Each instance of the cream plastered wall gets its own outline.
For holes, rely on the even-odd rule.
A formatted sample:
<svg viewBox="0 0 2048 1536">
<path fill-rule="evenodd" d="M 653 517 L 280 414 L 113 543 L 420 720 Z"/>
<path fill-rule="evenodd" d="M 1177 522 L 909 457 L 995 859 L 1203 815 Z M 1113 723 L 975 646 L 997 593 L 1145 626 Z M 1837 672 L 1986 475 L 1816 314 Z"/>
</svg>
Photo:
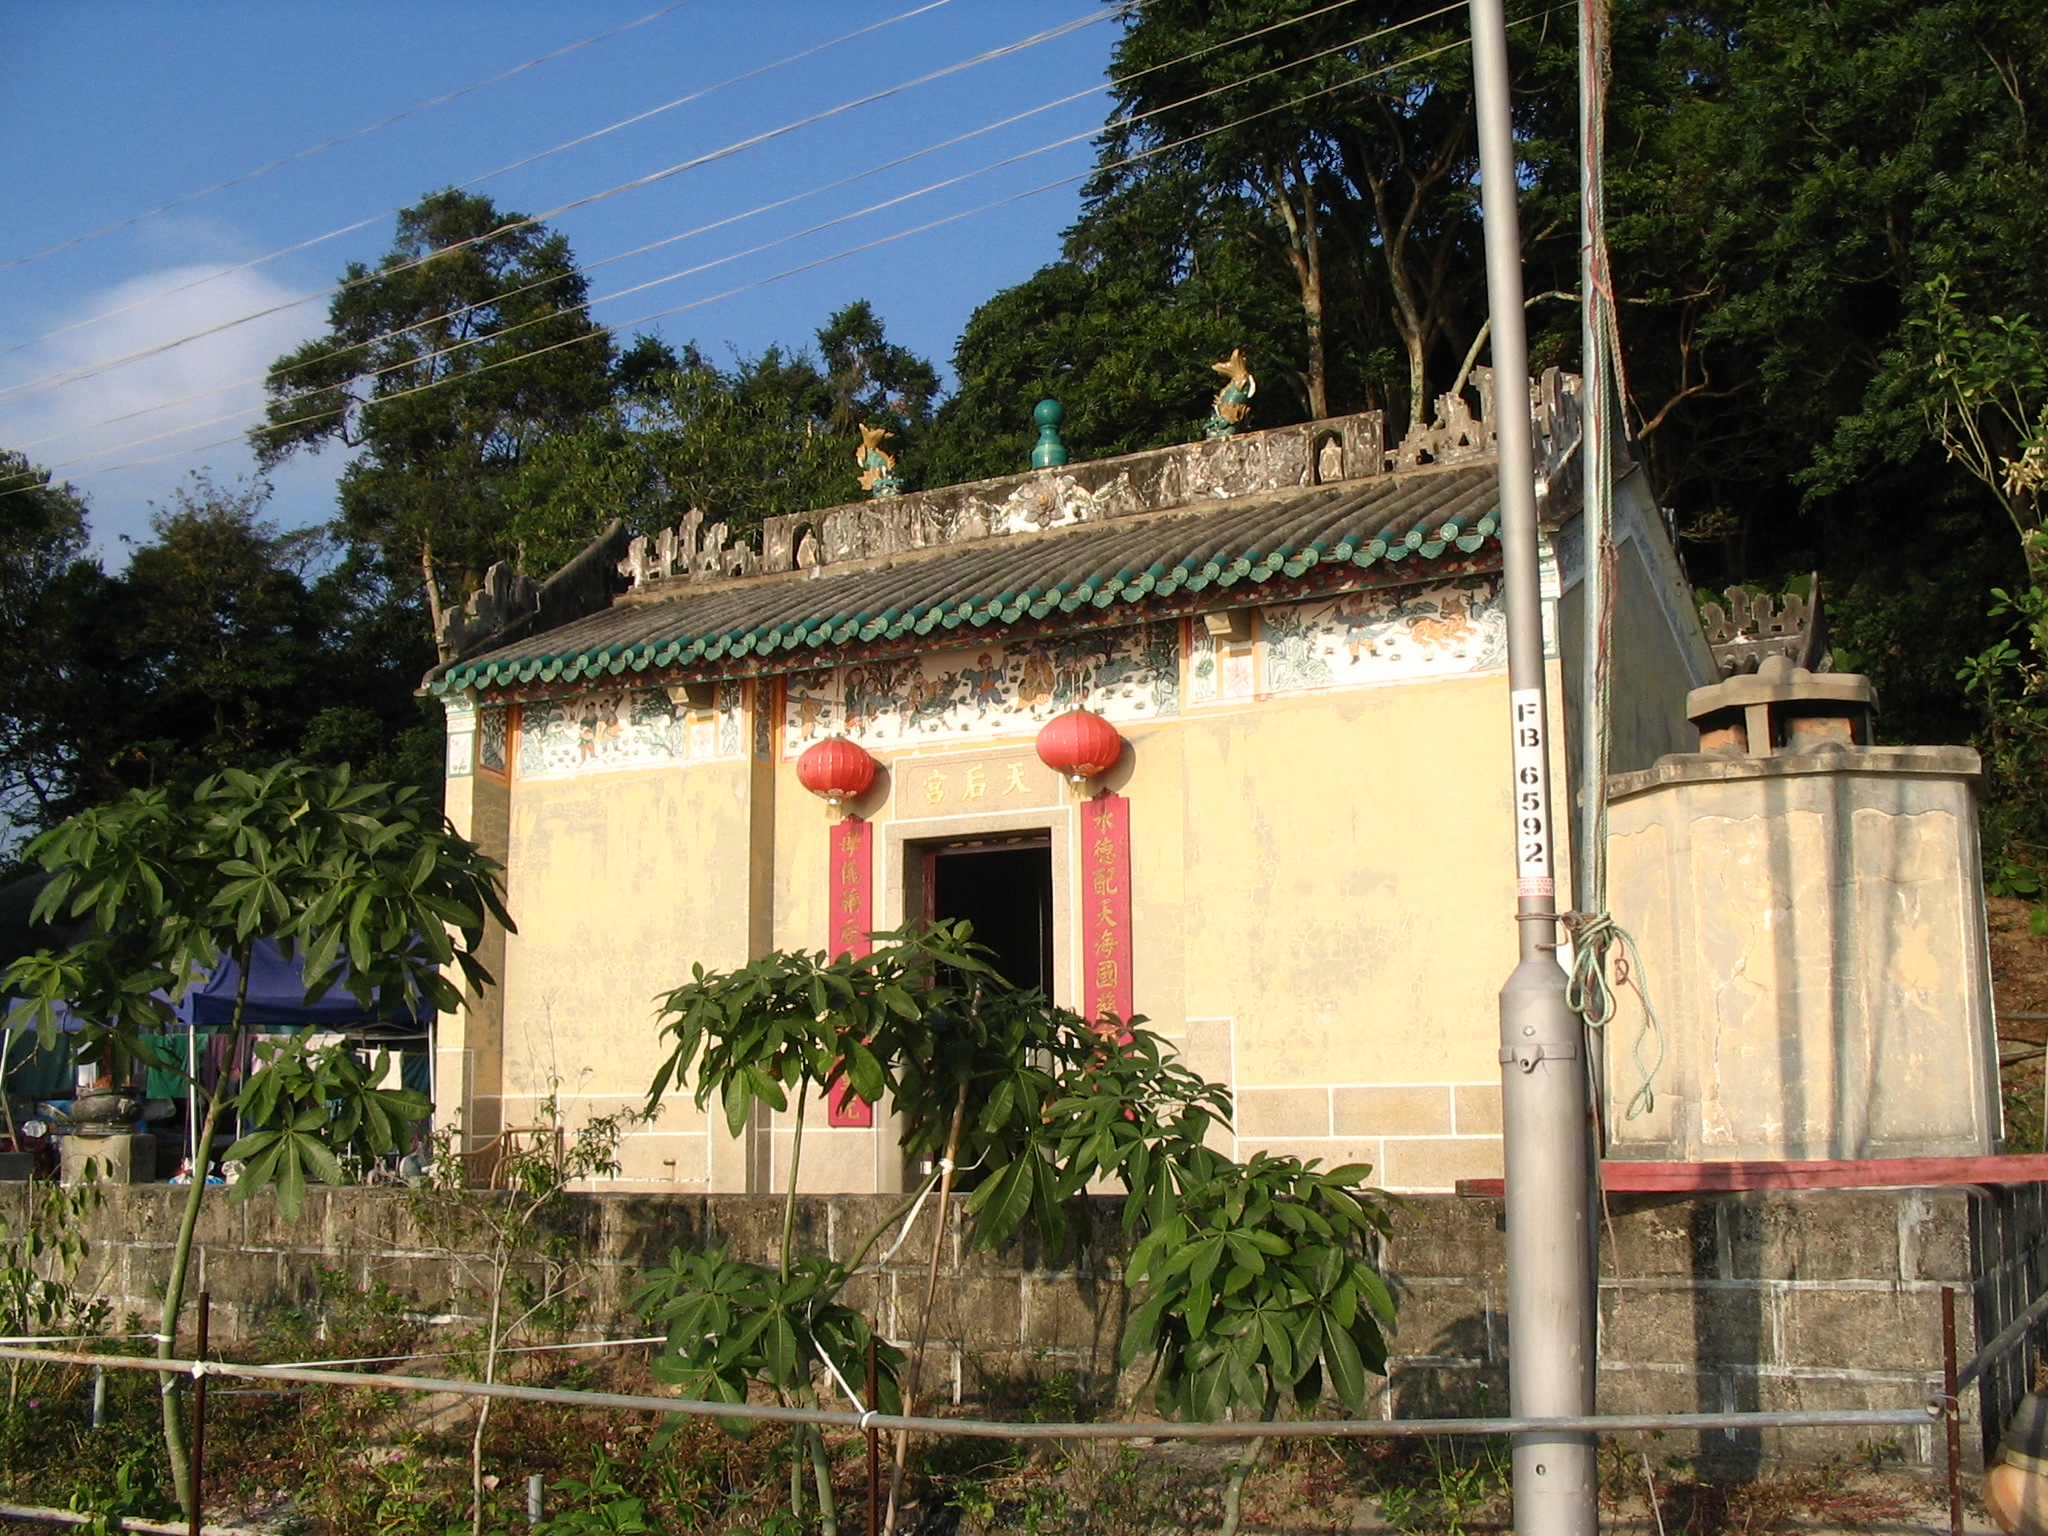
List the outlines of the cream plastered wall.
<svg viewBox="0 0 2048 1536">
<path fill-rule="evenodd" d="M 1514 963 L 1506 676 L 1490 671 L 1224 701 L 1121 727 L 1128 750 L 1105 784 L 1130 802 L 1135 1005 L 1198 1069 L 1237 1091 L 1236 1145 L 1372 1165 L 1387 1188 L 1432 1191 L 1500 1171 L 1496 992 Z M 450 781 L 465 796 L 503 800 L 509 901 L 520 931 L 506 939 L 500 991 L 503 1123 L 525 1125 L 553 1086 L 570 1121 L 638 1104 L 660 1057 L 652 999 L 685 978 L 693 962 L 728 968 L 769 946 L 818 949 L 826 943 L 829 807 L 802 790 L 779 742 L 758 759 L 695 761 L 558 778 Z M 1008 813 L 934 811 L 902 788 L 941 758 L 887 753 L 876 788 L 854 808 L 875 823 L 874 922 L 888 928 L 906 917 L 904 866 L 919 839 L 1042 828 L 1052 835 L 1057 908 L 1078 859 L 1077 792 L 1055 784 Z M 692 1108 L 686 1091 L 672 1091 L 658 1123 L 629 1133 L 620 1151 L 624 1185 L 767 1192 L 785 1187 L 793 1119 L 780 1114 L 734 1138 Z M 874 1130 L 830 1128 L 822 1111 L 807 1117 L 801 1186 L 816 1191 L 898 1189 L 904 1172 L 885 1105 Z M 1030 730 L 948 753 L 943 761 L 1030 759 Z M 1079 938 L 1062 920 L 1055 989 L 1072 1004 Z"/>
<path fill-rule="evenodd" d="M 1758 759 L 1683 756 L 1626 779 L 1609 817 L 1615 917 L 1636 936 L 1654 1023 L 1628 989 L 1606 1034 L 1612 1155 L 1652 1160 L 1803 1159 L 1981 1155 L 1998 1150 L 2001 1125 L 1976 822 L 1977 755 L 1963 748 L 1885 747 Z"/>
<path fill-rule="evenodd" d="M 1237 1147 L 1372 1163 L 1388 1188 L 1430 1190 L 1500 1173 L 1496 992 L 1515 962 L 1505 675 L 1496 671 L 1451 679 L 1244 701 L 1123 729 L 1127 752 L 1107 783 L 1130 801 L 1135 1007 L 1201 1071 L 1237 1090 Z M 776 932 L 779 945 L 821 947 L 827 928 L 827 835 L 836 818 L 783 767 L 776 817 Z M 889 926 L 905 916 L 900 898 L 892 902 L 890 860 L 905 858 L 903 800 L 894 787 L 935 764 L 994 763 L 1028 746 L 1028 738 L 975 751 L 891 757 L 858 809 L 876 822 L 876 923 Z M 893 1129 L 831 1130 L 818 1115 L 807 1121 L 800 1183 L 807 1189 L 898 1188 Z M 916 814 L 908 827 L 914 841 L 1042 828 L 1052 834 L 1057 884 L 1076 856 L 1072 790 L 1057 807 L 1008 816 Z M 785 1188 L 792 1119 L 777 1116 L 765 1185 Z M 1056 951 L 1056 991 L 1071 1004 L 1075 944 Z"/>
<path fill-rule="evenodd" d="M 663 1054 L 655 1028 L 655 998 L 688 978 L 693 961 L 718 970 L 749 959 L 749 763 L 731 761 L 512 784 L 506 898 L 519 930 L 506 940 L 503 1007 L 505 1119 L 511 1125 L 532 1123 L 541 1098 L 556 1092 L 569 1122 L 640 1105 Z M 630 1182 L 707 1189 L 714 1147 L 687 1090 L 669 1092 L 656 1122 L 628 1133 L 621 1147 L 622 1177 Z"/>
</svg>

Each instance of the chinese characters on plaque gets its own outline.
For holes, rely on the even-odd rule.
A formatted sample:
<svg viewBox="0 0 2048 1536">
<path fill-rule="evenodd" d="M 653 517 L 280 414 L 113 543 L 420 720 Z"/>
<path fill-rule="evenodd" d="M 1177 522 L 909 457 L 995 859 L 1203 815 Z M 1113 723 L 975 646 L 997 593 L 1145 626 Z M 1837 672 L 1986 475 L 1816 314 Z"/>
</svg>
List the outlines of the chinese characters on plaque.
<svg viewBox="0 0 2048 1536">
<path fill-rule="evenodd" d="M 1079 991 L 1085 1015 L 1093 1022 L 1107 1014 L 1124 1021 L 1133 1013 L 1129 817 L 1129 800 L 1109 792 L 1083 803 L 1081 813 L 1079 898 L 1082 916 L 1083 956 Z"/>
<path fill-rule="evenodd" d="M 858 959 L 870 953 L 873 831 L 871 823 L 851 817 L 830 829 L 829 888 L 831 908 L 829 953 L 835 958 L 845 954 Z M 868 1128 L 873 1126 L 874 1107 L 854 1094 L 849 1083 L 841 1080 L 828 1091 L 828 1126 Z"/>
<path fill-rule="evenodd" d="M 944 815 L 991 813 L 1056 806 L 1060 801 L 1059 779 L 1031 753 L 978 756 L 956 755 L 900 759 L 892 768 L 896 816 L 908 819 Z"/>
</svg>

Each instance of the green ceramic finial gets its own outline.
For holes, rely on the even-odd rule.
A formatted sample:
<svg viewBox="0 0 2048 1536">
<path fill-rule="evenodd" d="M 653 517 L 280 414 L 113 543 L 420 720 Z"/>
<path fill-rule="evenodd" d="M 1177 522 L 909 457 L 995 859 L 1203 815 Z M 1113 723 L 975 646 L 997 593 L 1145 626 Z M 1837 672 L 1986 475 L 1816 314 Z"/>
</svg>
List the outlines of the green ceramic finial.
<svg viewBox="0 0 2048 1536">
<path fill-rule="evenodd" d="M 1031 463 L 1034 469 L 1064 466 L 1068 461 L 1068 450 L 1058 431 L 1065 415 L 1058 400 L 1044 399 L 1034 408 L 1033 419 L 1039 430 L 1038 441 L 1032 452 Z"/>
</svg>

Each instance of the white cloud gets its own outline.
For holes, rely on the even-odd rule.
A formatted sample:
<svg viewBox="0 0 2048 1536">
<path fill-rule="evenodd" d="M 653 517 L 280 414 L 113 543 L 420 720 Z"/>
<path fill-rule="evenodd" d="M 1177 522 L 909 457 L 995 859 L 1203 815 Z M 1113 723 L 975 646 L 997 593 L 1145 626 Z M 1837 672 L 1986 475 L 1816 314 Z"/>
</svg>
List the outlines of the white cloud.
<svg viewBox="0 0 2048 1536">
<path fill-rule="evenodd" d="M 260 418 L 263 372 L 274 359 L 324 328 L 324 301 L 292 302 L 301 292 L 257 271 L 226 272 L 217 264 L 166 267 L 92 294 L 71 313 L 39 316 L 38 329 L 46 332 L 117 308 L 123 312 L 0 358 L 0 446 L 17 449 L 87 493 L 96 543 L 111 564 L 121 564 L 120 536 L 147 537 L 150 501 L 162 499 L 190 470 L 205 469 L 222 479 L 254 473 L 254 459 L 241 435 Z M 337 451 L 281 469 L 271 515 L 288 525 L 315 521 L 331 513 L 333 482 L 345 461 Z M 15 393 L 33 381 L 90 372 L 102 364 L 258 313 L 260 317 L 53 388 Z"/>
</svg>

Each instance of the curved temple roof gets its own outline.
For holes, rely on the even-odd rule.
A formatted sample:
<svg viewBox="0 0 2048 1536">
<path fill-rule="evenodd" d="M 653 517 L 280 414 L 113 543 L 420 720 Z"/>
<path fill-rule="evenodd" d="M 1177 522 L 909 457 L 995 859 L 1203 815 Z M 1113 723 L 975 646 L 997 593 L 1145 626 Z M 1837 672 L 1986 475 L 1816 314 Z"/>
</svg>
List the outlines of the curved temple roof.
<svg viewBox="0 0 2048 1536">
<path fill-rule="evenodd" d="M 1482 462 L 1353 480 L 913 551 L 841 572 L 827 569 L 677 588 L 673 594 L 620 603 L 556 629 L 459 661 L 433 682 L 436 692 L 593 680 L 655 670 L 781 670 L 814 664 L 822 651 L 1096 611 L 1126 609 L 1134 620 L 1176 594 L 1246 588 L 1320 575 L 1316 588 L 1355 584 L 1369 566 L 1476 552 L 1496 540 L 1498 517 L 1494 464 Z"/>
</svg>

